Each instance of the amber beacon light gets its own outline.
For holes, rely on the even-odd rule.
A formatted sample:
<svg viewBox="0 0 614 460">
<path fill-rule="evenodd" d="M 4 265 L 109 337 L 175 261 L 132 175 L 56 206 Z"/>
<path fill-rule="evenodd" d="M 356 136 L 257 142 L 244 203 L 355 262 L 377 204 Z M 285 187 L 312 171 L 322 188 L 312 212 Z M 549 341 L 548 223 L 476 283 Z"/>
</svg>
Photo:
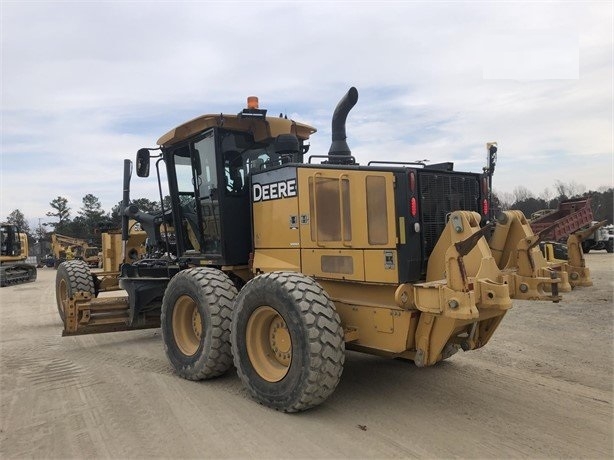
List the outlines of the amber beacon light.
<svg viewBox="0 0 614 460">
<path fill-rule="evenodd" d="M 257 109 L 259 108 L 259 104 L 258 97 L 254 96 L 249 96 L 247 99 L 247 108 L 250 109 Z"/>
</svg>

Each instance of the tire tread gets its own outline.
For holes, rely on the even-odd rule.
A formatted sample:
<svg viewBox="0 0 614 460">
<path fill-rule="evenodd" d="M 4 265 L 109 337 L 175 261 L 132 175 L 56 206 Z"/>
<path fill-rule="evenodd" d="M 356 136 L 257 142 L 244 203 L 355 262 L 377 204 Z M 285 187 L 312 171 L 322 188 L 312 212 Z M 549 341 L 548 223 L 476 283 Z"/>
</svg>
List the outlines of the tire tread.
<svg viewBox="0 0 614 460">
<path fill-rule="evenodd" d="M 296 412 L 305 410 L 319 405 L 331 395 L 339 383 L 345 358 L 345 344 L 343 338 L 343 330 L 340 319 L 329 296 L 321 286 L 314 280 L 300 273 L 288 272 L 269 272 L 253 279 L 244 287 L 249 289 L 249 285 L 260 284 L 264 286 L 275 284 L 283 286 L 298 305 L 309 334 L 309 370 L 299 398 L 292 404 L 281 409 L 284 412 Z M 235 357 L 235 366 L 240 377 L 252 395 L 258 400 L 258 395 L 249 387 L 249 378 L 236 361 L 238 353 L 234 346 L 239 338 L 233 335 L 233 349 Z M 266 401 L 258 401 L 266 405 Z"/>
<path fill-rule="evenodd" d="M 72 260 L 63 262 L 58 266 L 58 270 L 56 276 L 56 299 L 59 315 L 64 322 L 64 311 L 57 291 L 61 279 L 65 277 L 68 287 L 68 294 L 71 298 L 76 292 L 86 292 L 95 297 L 95 291 L 94 282 L 89 268 L 85 262 L 80 260 Z"/>
<path fill-rule="evenodd" d="M 180 368 L 175 367 L 176 372 L 184 378 L 191 380 L 201 380 L 216 377 L 225 373 L 233 364 L 230 342 L 230 333 L 232 313 L 232 307 L 236 293 L 236 288 L 225 273 L 217 269 L 200 267 L 185 270 L 176 275 L 190 278 L 209 298 L 219 300 L 215 302 L 209 302 L 209 308 L 211 316 L 211 348 L 209 354 L 200 357 L 193 365 Z M 165 325 L 167 308 L 162 307 L 161 324 Z M 166 338 L 164 344 L 165 351 L 172 364 L 169 347 Z M 167 301 L 167 294 L 163 300 L 163 306 Z"/>
</svg>

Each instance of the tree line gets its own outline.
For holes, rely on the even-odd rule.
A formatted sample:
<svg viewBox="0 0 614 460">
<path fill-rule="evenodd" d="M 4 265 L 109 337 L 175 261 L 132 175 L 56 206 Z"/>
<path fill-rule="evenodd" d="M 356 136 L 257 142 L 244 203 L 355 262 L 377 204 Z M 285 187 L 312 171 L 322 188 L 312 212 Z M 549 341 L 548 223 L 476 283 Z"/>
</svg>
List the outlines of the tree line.
<svg viewBox="0 0 614 460">
<path fill-rule="evenodd" d="M 559 204 L 563 201 L 570 199 L 590 198 L 590 203 L 595 221 L 605 220 L 611 225 L 614 221 L 614 187 L 602 187 L 596 191 L 587 191 L 585 186 L 574 182 L 566 183 L 557 180 L 553 190 L 546 188 L 538 197 L 523 186 L 516 187 L 512 193 L 493 193 L 493 210 L 520 210 L 529 219 L 534 212 L 546 209 L 557 209 Z"/>
<path fill-rule="evenodd" d="M 82 205 L 73 217 L 73 211 L 65 197 L 58 196 L 49 203 L 51 209 L 45 215 L 55 220 L 39 224 L 37 228 L 31 229 L 27 219 L 19 209 L 12 210 L 5 221 L 16 225 L 32 239 L 39 241 L 49 241 L 52 232 L 86 240 L 90 245 L 101 246 L 101 233 L 104 229 L 119 228 L 121 224 L 120 202 L 107 212 L 103 210 L 99 198 L 91 194 L 86 194 L 82 199 Z M 493 210 L 498 211 L 513 209 L 521 210 L 528 219 L 534 212 L 545 209 L 556 209 L 561 201 L 574 198 L 590 198 L 595 221 L 607 220 L 609 225 L 614 222 L 614 201 L 613 196 L 614 188 L 602 187 L 597 191 L 586 191 L 586 187 L 573 182 L 567 183 L 556 181 L 554 190 L 546 189 L 537 197 L 524 186 L 517 186 L 512 193 L 493 193 Z M 131 200 L 143 212 L 154 214 L 161 211 L 160 202 L 142 198 Z M 169 208 L 170 199 L 167 195 L 164 200 L 164 207 Z"/>
<path fill-rule="evenodd" d="M 82 199 L 82 206 L 77 211 L 73 218 L 73 210 L 69 205 L 67 198 L 60 196 L 53 199 L 49 204 L 51 210 L 46 212 L 46 216 L 55 219 L 48 222 L 40 222 L 36 228 L 31 228 L 25 215 L 18 209 L 13 210 L 6 219 L 7 222 L 15 225 L 23 232 L 27 233 L 30 239 L 37 241 L 50 241 L 51 232 L 85 240 L 91 245 L 100 246 L 101 242 L 101 233 L 108 229 L 121 227 L 120 201 L 107 213 L 102 207 L 99 198 L 92 194 L 86 194 Z M 141 211 L 155 214 L 161 210 L 160 203 L 144 198 L 131 200 Z"/>
</svg>

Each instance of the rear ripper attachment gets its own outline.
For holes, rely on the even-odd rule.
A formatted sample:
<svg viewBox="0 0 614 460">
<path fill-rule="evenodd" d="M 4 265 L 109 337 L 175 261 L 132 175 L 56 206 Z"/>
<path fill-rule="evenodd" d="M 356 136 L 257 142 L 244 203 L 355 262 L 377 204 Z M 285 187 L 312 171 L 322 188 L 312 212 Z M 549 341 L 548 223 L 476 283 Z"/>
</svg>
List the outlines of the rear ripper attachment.
<svg viewBox="0 0 614 460">
<path fill-rule="evenodd" d="M 507 278 L 514 298 L 533 300 L 560 300 L 559 292 L 569 292 L 577 286 L 592 286 L 589 269 L 586 265 L 581 243 L 599 227 L 605 225 L 606 221 L 598 223 L 584 230 L 575 231 L 567 237 L 567 260 L 547 259 L 537 245 L 547 236 L 554 234 L 558 236 L 565 233 L 561 223 L 552 220 L 548 221 L 548 226 L 535 226 L 541 230 L 535 235 L 533 228 L 533 224 L 529 222 L 521 211 L 503 211 L 497 218 L 497 224 L 489 243 L 497 264 Z"/>
<path fill-rule="evenodd" d="M 569 292 L 571 289 L 566 272 L 555 269 L 549 266 L 538 246 L 543 237 L 545 230 L 536 235 L 532 232 L 531 227 L 521 211 L 504 211 L 497 218 L 497 223 L 490 241 L 490 247 L 496 262 L 510 286 L 510 290 L 514 298 L 529 300 L 549 300 L 557 302 L 561 299 L 557 292 Z"/>
<path fill-rule="evenodd" d="M 480 228 L 478 224 L 480 218 L 479 214 L 465 211 L 457 211 L 452 214 L 444 232 L 462 235 L 465 238 L 448 245 L 443 256 L 435 261 L 432 253 L 428 269 L 445 274 L 443 279 L 413 285 L 415 307 L 421 312 L 417 326 L 415 340 L 416 350 L 412 357 L 418 366 L 427 366 L 445 358 L 460 348 L 466 351 L 482 347 L 486 344 L 499 324 L 506 312 L 512 306 L 507 285 L 499 281 L 500 273 L 490 253 L 484 235 L 489 231 L 489 227 Z M 400 355 L 411 357 L 412 351 Z M 474 257 L 467 257 L 473 251 Z"/>
<path fill-rule="evenodd" d="M 569 281 L 572 287 L 581 286 L 587 287 L 593 285 L 589 269 L 586 265 L 584 254 L 582 247 L 582 242 L 600 228 L 608 223 L 604 220 L 593 225 L 586 229 L 577 231 L 571 234 L 567 239 L 568 261 L 562 265 L 561 269 L 566 271 L 569 276 Z"/>
</svg>

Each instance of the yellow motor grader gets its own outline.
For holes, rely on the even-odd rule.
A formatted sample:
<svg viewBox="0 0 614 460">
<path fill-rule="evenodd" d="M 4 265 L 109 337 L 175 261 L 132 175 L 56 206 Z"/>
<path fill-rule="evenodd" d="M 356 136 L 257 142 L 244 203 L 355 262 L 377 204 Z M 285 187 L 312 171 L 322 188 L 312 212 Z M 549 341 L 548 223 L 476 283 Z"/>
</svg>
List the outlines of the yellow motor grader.
<svg viewBox="0 0 614 460">
<path fill-rule="evenodd" d="M 53 257 L 49 259 L 49 263 L 56 269 L 63 262 L 74 258 L 82 260 L 90 267 L 94 268 L 98 267 L 99 261 L 99 248 L 94 246 L 90 246 L 86 240 L 60 234 L 54 232 L 51 236 L 51 246 Z"/>
<path fill-rule="evenodd" d="M 122 263 L 132 263 L 142 259 L 146 251 L 146 232 L 142 231 L 138 223 L 132 220 L 129 223 L 128 237 L 127 241 L 122 241 L 122 232 L 118 229 L 111 228 L 101 234 L 102 244 L 102 251 L 97 256 L 98 266 L 102 271 L 91 271 L 92 264 L 85 259 L 65 261 L 58 266 L 56 289 L 56 296 L 58 311 L 63 322 L 65 318 L 65 310 L 68 299 L 72 293 L 80 291 L 93 293 L 97 297 L 101 292 L 120 291 L 119 283 L 120 267 Z"/>
<path fill-rule="evenodd" d="M 378 162 L 358 165 L 347 144 L 345 126 L 347 115 L 358 99 L 358 91 L 352 87 L 337 105 L 332 120 L 332 144 L 328 153 L 307 156 L 313 127 L 282 117 L 269 117 L 254 98 L 248 98 L 248 107 L 237 114 L 208 114 L 189 121 L 161 136 L 156 149 L 139 149 L 134 167 L 139 177 L 147 177 L 154 159 L 163 203 L 160 167 L 165 167 L 171 206 L 156 215 L 145 214 L 129 201 L 133 162 L 125 159 L 122 207 L 123 262 L 117 280 L 128 296 L 98 297 L 92 273 L 78 260 L 62 264 L 56 283 L 58 305 L 64 317 L 64 336 L 160 326 L 167 356 L 177 374 L 191 381 L 219 376 L 234 366 L 252 397 L 262 404 L 289 413 L 317 406 L 331 396 L 341 377 L 346 349 L 413 361 L 420 367 L 433 365 L 460 350 L 476 350 L 487 343 L 511 305 L 509 289 L 484 237 L 491 231 L 489 172 L 473 173 L 454 171 L 452 163 L 439 164 Z M 128 261 L 129 219 L 136 220 L 147 234 L 147 254 L 138 260 Z M 444 244 L 435 249 L 442 235 L 455 235 Z"/>
</svg>

